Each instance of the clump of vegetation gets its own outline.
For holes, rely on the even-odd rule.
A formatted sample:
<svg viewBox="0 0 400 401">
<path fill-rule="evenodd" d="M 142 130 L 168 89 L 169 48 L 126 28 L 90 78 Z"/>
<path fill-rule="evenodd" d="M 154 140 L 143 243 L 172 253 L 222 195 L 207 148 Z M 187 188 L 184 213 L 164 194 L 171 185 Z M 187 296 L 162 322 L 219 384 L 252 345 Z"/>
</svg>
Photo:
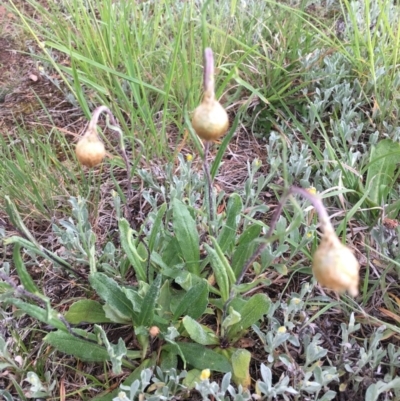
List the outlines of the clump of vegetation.
<svg viewBox="0 0 400 401">
<path fill-rule="evenodd" d="M 0 199 L 6 213 L 0 216 L 0 239 L 3 245 L 0 281 L 0 393 L 6 400 L 61 397 L 110 401 L 195 399 L 220 400 L 387 400 L 400 398 L 398 328 L 397 276 L 399 271 L 399 131 L 396 127 L 398 80 L 399 6 L 393 1 L 333 1 L 179 2 L 59 1 L 45 8 L 35 0 L 29 0 L 30 9 L 20 9 L 10 0 L 11 7 L 39 46 L 30 46 L 31 55 L 41 64 L 41 78 L 59 87 L 62 99 L 81 111 L 75 121 L 90 121 L 80 139 L 55 123 L 50 137 L 19 127 L 17 139 L 10 132 L 2 140 L 0 164 Z M 200 69 L 201 48 L 205 50 L 203 76 Z"/>
</svg>

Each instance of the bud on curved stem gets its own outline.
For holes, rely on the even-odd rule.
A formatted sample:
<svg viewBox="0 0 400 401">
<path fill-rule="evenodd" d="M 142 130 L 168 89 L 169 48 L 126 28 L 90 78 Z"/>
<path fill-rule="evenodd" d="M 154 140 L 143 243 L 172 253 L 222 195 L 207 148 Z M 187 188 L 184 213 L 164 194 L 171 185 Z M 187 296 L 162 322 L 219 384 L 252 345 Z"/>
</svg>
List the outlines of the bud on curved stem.
<svg viewBox="0 0 400 401">
<path fill-rule="evenodd" d="M 283 210 L 284 205 L 290 196 L 294 194 L 298 194 L 307 199 L 312 203 L 318 214 L 321 225 L 321 229 L 323 233 L 320 245 L 314 255 L 312 264 L 314 276 L 320 284 L 332 290 L 340 292 L 348 291 L 353 296 L 358 295 L 359 273 L 359 264 L 350 248 L 342 244 L 336 234 L 331 222 L 328 214 L 319 196 L 313 194 L 304 189 L 296 187 L 291 187 L 285 195 L 283 195 L 272 218 L 269 229 L 265 237 L 266 241 L 259 246 L 244 266 L 240 275 L 237 279 L 235 284 L 239 285 L 250 267 L 266 248 L 270 241 L 279 218 Z M 232 289 L 229 299 L 224 306 L 223 319 L 226 317 L 227 309 L 235 294 L 234 289 Z"/>
<path fill-rule="evenodd" d="M 214 203 L 212 181 L 209 169 L 207 158 L 211 141 L 217 139 L 226 133 L 229 127 L 229 119 L 225 110 L 219 102 L 215 100 L 214 67 L 214 59 L 211 47 L 204 50 L 204 64 L 203 81 L 204 93 L 202 102 L 194 111 L 192 119 L 192 125 L 197 135 L 205 141 L 204 160 L 204 168 L 207 184 L 210 231 L 213 236 L 213 226 L 215 219 L 215 207 Z"/>
<path fill-rule="evenodd" d="M 204 140 L 209 141 L 215 140 L 217 139 L 226 133 L 229 127 L 229 119 L 225 110 L 219 102 L 215 98 L 214 75 L 214 62 L 213 53 L 210 48 L 206 48 L 204 54 L 204 93 L 202 102 L 194 111 L 192 119 L 192 125 L 198 136 Z"/>
<path fill-rule="evenodd" d="M 129 220 L 131 216 L 130 210 L 130 206 L 133 194 L 132 184 L 131 181 L 130 162 L 126 152 L 123 133 L 110 109 L 103 105 L 98 107 L 94 110 L 86 132 L 85 133 L 78 142 L 75 149 L 78 160 L 81 164 L 89 167 L 93 167 L 101 163 L 105 156 L 105 148 L 103 143 L 98 136 L 97 131 L 97 126 L 99 118 L 102 113 L 106 113 L 106 121 L 107 127 L 114 131 L 118 134 L 120 151 L 125 164 L 128 184 L 127 204 L 125 210 L 126 218 Z"/>
</svg>

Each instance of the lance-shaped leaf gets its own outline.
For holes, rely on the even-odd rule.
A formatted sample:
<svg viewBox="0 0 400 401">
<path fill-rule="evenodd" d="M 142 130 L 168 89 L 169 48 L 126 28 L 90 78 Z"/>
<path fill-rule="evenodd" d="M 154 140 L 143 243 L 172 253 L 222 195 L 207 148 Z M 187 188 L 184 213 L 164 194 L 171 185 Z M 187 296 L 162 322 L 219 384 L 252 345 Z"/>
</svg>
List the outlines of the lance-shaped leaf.
<svg viewBox="0 0 400 401">
<path fill-rule="evenodd" d="M 71 305 L 68 311 L 64 316 L 67 321 L 72 324 L 79 324 L 83 322 L 92 323 L 107 323 L 112 321 L 107 318 L 104 310 L 102 305 L 96 301 L 87 299 L 83 299 L 76 302 Z"/>
<path fill-rule="evenodd" d="M 67 332 L 59 331 L 60 330 L 50 333 L 45 336 L 44 341 L 63 353 L 74 356 L 86 361 L 101 362 L 111 360 L 106 348 L 94 342 L 88 341 L 74 336 Z M 87 335 L 86 331 L 76 329 L 75 332 L 83 336 Z M 89 339 L 97 338 L 93 334 Z"/>
<path fill-rule="evenodd" d="M 134 232 L 126 219 L 122 218 L 119 222 L 119 227 L 121 244 L 126 254 L 136 273 L 138 279 L 147 282 L 146 265 L 146 259 L 144 259 L 139 255 L 138 250 L 133 240 L 133 234 Z"/>
<path fill-rule="evenodd" d="M 145 326 L 145 327 L 149 326 L 153 323 L 156 304 L 160 293 L 161 282 L 162 276 L 160 273 L 153 282 L 150 287 L 145 296 L 143 300 L 142 307 L 139 315 L 137 324 L 140 326 Z"/>
<path fill-rule="evenodd" d="M 202 279 L 200 282 L 193 286 L 187 291 L 183 297 L 175 310 L 174 315 L 174 319 L 177 319 L 185 313 L 194 319 L 199 318 L 204 312 L 207 306 L 208 302 L 208 285 L 206 280 Z"/>
<path fill-rule="evenodd" d="M 233 325 L 228 328 L 228 338 L 233 342 L 235 341 L 237 336 L 244 330 L 248 329 L 251 325 L 257 323 L 266 313 L 267 315 L 270 305 L 270 299 L 264 294 L 256 294 L 251 297 L 246 303 L 239 311 L 241 318 L 239 322 Z"/>
<path fill-rule="evenodd" d="M 182 321 L 183 324 L 191 339 L 199 344 L 206 345 L 215 345 L 219 344 L 219 339 L 216 335 L 212 330 L 205 326 L 200 324 L 193 319 L 189 316 L 185 316 Z"/>
<path fill-rule="evenodd" d="M 19 243 L 15 243 L 13 251 L 13 257 L 14 265 L 17 271 L 18 275 L 25 290 L 33 294 L 42 295 L 28 272 L 24 263 L 22 259 L 21 252 L 21 247 Z"/>
<path fill-rule="evenodd" d="M 199 370 L 208 369 L 223 373 L 230 372 L 232 368 L 231 365 L 226 357 L 200 344 L 183 342 L 177 342 L 174 344 L 163 345 L 163 349 L 170 352 L 173 352 L 178 355 L 181 353 L 183 354 L 187 364 Z"/>
<path fill-rule="evenodd" d="M 251 379 L 249 371 L 251 359 L 251 353 L 244 349 L 237 349 L 232 355 L 231 359 L 233 371 L 233 380 L 237 386 L 241 385 L 245 390 L 249 387 L 251 383 Z"/>
<path fill-rule="evenodd" d="M 197 231 L 196 224 L 187 207 L 184 203 L 175 198 L 173 201 L 173 226 L 176 238 L 179 244 L 183 258 L 185 260 L 188 271 L 197 275 L 200 275 L 200 267 L 199 262 L 200 258 L 199 239 L 199 235 Z"/>
<path fill-rule="evenodd" d="M 99 296 L 108 304 L 114 309 L 116 309 L 120 315 L 124 316 L 127 318 L 132 318 L 137 317 L 133 309 L 130 301 L 127 297 L 122 289 L 116 281 L 102 273 L 95 273 L 89 276 L 89 280 L 92 286 L 96 291 Z"/>
<path fill-rule="evenodd" d="M 238 222 L 238 216 L 240 215 L 243 206 L 241 198 L 238 194 L 234 193 L 230 196 L 227 208 L 227 216 L 226 221 L 218 237 L 218 243 L 220 247 L 222 252 L 226 252 L 228 249 L 234 245 L 236 234 Z"/>
</svg>

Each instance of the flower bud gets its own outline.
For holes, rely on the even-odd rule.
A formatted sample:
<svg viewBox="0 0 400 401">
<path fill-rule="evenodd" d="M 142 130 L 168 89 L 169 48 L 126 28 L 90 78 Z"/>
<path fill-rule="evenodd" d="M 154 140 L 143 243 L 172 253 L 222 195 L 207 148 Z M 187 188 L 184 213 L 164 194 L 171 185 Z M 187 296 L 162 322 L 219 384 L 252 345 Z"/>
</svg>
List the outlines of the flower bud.
<svg viewBox="0 0 400 401">
<path fill-rule="evenodd" d="M 217 139 L 226 133 L 229 127 L 229 119 L 227 113 L 220 103 L 214 99 L 214 95 L 206 92 L 202 103 L 194 110 L 192 121 L 192 125 L 198 136 L 204 140 L 209 141 Z"/>
<path fill-rule="evenodd" d="M 89 129 L 82 137 L 78 142 L 76 146 L 75 152 L 79 162 L 83 165 L 89 167 L 93 167 L 101 163 L 104 158 L 106 153 L 104 144 L 99 138 L 95 129 Z"/>
<path fill-rule="evenodd" d="M 211 141 L 217 139 L 226 133 L 229 127 L 229 119 L 227 113 L 220 103 L 215 98 L 214 75 L 214 59 L 212 50 L 210 48 L 206 48 L 204 52 L 204 94 L 202 102 L 194 111 L 192 119 L 192 125 L 198 136 L 206 141 Z"/>
<path fill-rule="evenodd" d="M 150 336 L 153 338 L 158 336 L 160 332 L 160 331 L 159 327 L 155 326 L 151 326 L 153 327 L 150 327 L 149 332 Z"/>
<path fill-rule="evenodd" d="M 323 236 L 320 245 L 314 255 L 312 266 L 314 275 L 317 281 L 323 286 L 335 291 L 341 292 L 348 291 L 350 295 L 355 296 L 358 294 L 359 275 L 359 264 L 352 251 L 346 246 L 341 243 L 339 239 L 333 231 L 327 230 Z"/>
</svg>

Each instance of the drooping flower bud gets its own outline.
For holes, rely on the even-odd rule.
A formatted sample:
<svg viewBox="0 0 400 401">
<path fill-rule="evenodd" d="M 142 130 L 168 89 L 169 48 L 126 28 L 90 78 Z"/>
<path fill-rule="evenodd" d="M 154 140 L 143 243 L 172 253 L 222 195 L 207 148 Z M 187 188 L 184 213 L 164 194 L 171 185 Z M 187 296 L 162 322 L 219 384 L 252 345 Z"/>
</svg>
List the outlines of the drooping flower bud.
<svg viewBox="0 0 400 401">
<path fill-rule="evenodd" d="M 88 131 L 84 134 L 78 142 L 75 149 L 76 155 L 80 163 L 85 166 L 89 167 L 93 167 L 101 163 L 104 158 L 106 154 L 105 147 L 103 143 L 98 136 L 95 128 L 91 128 L 89 127 Z"/>
<path fill-rule="evenodd" d="M 205 51 L 204 74 L 204 94 L 202 102 L 194 111 L 192 119 L 192 126 L 199 137 L 206 141 L 216 140 L 217 139 L 226 133 L 229 127 L 229 119 L 227 113 L 220 103 L 215 99 L 214 80 L 214 63 L 212 50 L 206 47 Z"/>
<path fill-rule="evenodd" d="M 346 246 L 342 244 L 332 229 L 328 229 L 323 234 L 320 245 L 314 254 L 312 265 L 314 275 L 317 281 L 323 286 L 335 291 L 342 292 L 348 291 L 350 295 L 355 296 L 358 294 L 359 277 L 359 264 L 352 251 Z"/>
</svg>

